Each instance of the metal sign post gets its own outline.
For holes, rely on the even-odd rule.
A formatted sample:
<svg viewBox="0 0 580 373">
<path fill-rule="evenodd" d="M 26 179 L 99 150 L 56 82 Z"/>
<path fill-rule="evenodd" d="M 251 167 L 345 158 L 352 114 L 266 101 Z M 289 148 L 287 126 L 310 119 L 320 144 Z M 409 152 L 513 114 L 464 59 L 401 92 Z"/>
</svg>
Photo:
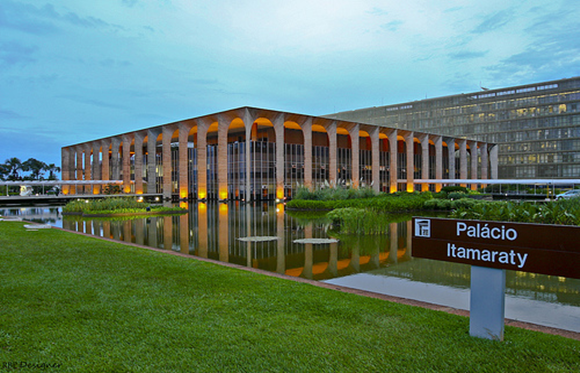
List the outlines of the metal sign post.
<svg viewBox="0 0 580 373">
<path fill-rule="evenodd" d="M 471 265 L 470 335 L 485 338 L 503 340 L 505 306 L 505 269 L 575 278 L 580 278 L 580 227 L 572 226 L 498 222 L 413 217 L 412 251 L 414 257 L 462 263 Z"/>
<path fill-rule="evenodd" d="M 505 270 L 475 266 L 471 266 L 471 282 L 470 305 L 470 335 L 476 337 L 498 340 L 503 340 L 504 332 L 505 305 L 505 284 L 506 274 Z"/>
</svg>

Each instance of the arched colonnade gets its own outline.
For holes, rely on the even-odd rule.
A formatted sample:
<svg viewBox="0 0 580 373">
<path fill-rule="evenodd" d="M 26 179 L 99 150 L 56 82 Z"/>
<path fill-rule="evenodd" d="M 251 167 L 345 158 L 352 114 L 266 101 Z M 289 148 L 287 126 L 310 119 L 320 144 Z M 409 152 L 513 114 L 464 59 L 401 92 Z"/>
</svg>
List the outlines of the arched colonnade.
<svg viewBox="0 0 580 373">
<path fill-rule="evenodd" d="M 62 148 L 62 180 L 122 180 L 122 193 L 161 194 L 166 198 L 172 197 L 206 199 L 268 199 L 290 197 L 299 186 L 314 188 L 326 185 L 346 184 L 354 187 L 367 186 L 379 191 L 416 190 L 439 190 L 442 184 L 425 182 L 417 186 L 414 180 L 479 179 L 497 178 L 497 147 L 485 143 L 436 135 L 331 119 L 246 107 L 70 146 Z M 64 194 L 104 194 L 103 186 L 93 186 L 64 186 Z"/>
</svg>

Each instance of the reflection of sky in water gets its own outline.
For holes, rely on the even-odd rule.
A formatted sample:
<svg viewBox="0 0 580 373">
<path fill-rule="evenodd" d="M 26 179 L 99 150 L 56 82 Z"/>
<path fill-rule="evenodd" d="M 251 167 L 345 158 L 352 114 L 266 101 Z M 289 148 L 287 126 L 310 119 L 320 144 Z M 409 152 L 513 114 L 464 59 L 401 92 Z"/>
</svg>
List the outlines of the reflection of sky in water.
<svg viewBox="0 0 580 373">
<path fill-rule="evenodd" d="M 360 273 L 354 275 L 328 280 L 324 282 L 337 285 L 405 298 L 409 298 L 426 302 L 465 310 L 469 310 L 470 291 L 468 289 L 414 281 L 402 278 L 392 277 L 385 275 L 376 275 L 365 273 Z M 580 309 L 573 306 L 555 303 L 551 303 L 507 294 L 505 303 L 506 307 L 505 314 L 506 318 L 542 325 L 580 332 Z"/>
<path fill-rule="evenodd" d="M 38 207 L 19 207 L 21 208 L 10 207 L 0 208 L 0 215 L 5 216 L 11 216 L 20 217 L 25 220 L 40 223 L 50 224 L 57 227 L 62 227 L 62 206 L 40 206 Z"/>
<path fill-rule="evenodd" d="M 470 266 L 462 264 L 411 258 L 407 249 L 411 242 L 406 233 L 409 229 L 406 222 L 391 224 L 389 230 L 396 234 L 383 236 L 374 235 L 342 237 L 338 244 L 313 245 L 293 243 L 294 240 L 308 238 L 328 238 L 327 223 L 312 223 L 306 219 L 292 218 L 266 204 L 228 206 L 223 204 L 191 204 L 189 214 L 184 216 L 154 217 L 118 221 L 104 219 L 91 221 L 86 219 L 70 218 L 63 225 L 62 208 L 50 207 L 0 208 L 0 215 L 17 216 L 23 219 L 79 231 L 104 235 L 120 240 L 187 253 L 290 275 L 325 281 L 334 284 L 461 309 L 469 309 L 469 290 Z M 580 332 L 580 280 L 510 271 L 506 271 L 506 318 Z M 281 239 L 264 242 L 241 242 L 242 237 L 281 237 Z"/>
</svg>

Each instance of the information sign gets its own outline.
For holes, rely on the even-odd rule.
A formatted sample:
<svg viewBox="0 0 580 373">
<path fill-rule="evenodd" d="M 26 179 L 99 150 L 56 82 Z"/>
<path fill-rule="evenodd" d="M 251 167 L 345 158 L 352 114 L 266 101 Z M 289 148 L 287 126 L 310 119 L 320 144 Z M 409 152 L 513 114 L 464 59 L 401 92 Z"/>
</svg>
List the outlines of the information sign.
<svg viewBox="0 0 580 373">
<path fill-rule="evenodd" d="M 486 267 L 529 272 L 573 278 L 580 278 L 580 227 L 559 225 L 547 225 L 520 223 L 510 223 L 491 221 L 461 220 L 415 217 L 413 223 L 412 253 L 414 257 L 462 263 Z"/>
<path fill-rule="evenodd" d="M 487 339 L 503 340 L 505 305 L 505 270 L 512 270 L 575 278 L 580 278 L 580 227 L 572 226 L 498 222 L 494 221 L 460 220 L 437 218 L 413 217 L 412 252 L 413 257 L 471 264 L 470 335 Z"/>
</svg>

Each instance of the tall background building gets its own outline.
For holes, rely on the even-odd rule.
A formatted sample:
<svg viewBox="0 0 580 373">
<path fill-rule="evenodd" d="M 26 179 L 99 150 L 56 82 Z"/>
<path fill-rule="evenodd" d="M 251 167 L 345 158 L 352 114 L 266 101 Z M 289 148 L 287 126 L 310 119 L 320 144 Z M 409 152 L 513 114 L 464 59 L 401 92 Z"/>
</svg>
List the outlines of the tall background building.
<svg viewBox="0 0 580 373">
<path fill-rule="evenodd" d="M 407 130 L 413 130 L 457 137 L 469 138 L 499 145 L 498 178 L 580 178 L 580 77 L 573 78 L 492 90 L 484 88 L 479 92 L 428 99 L 393 105 L 368 108 L 332 114 L 326 117 L 356 122 L 365 123 Z"/>
</svg>

